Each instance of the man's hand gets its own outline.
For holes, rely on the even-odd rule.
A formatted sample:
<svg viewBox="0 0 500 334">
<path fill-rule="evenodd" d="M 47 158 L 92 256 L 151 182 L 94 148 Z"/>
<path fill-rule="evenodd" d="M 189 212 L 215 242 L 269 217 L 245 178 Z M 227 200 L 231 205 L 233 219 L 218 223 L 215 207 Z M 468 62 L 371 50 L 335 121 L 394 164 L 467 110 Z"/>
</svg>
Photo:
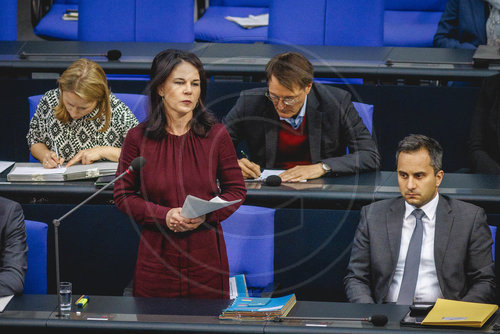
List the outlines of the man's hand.
<svg viewBox="0 0 500 334">
<path fill-rule="evenodd" d="M 260 170 L 260 166 L 250 161 L 246 158 L 238 159 L 238 163 L 242 171 L 243 177 L 245 179 L 251 179 L 258 178 L 261 174 Z"/>
<path fill-rule="evenodd" d="M 93 164 L 92 163 L 103 158 L 102 153 L 102 147 L 98 146 L 96 147 L 79 151 L 67 164 L 66 167 L 68 167 L 75 164 L 79 162 L 83 165 Z"/>
<path fill-rule="evenodd" d="M 194 230 L 198 228 L 206 219 L 206 215 L 198 217 L 192 219 L 183 217 L 180 213 L 182 208 L 173 208 L 167 212 L 166 219 L 166 224 L 168 228 L 174 232 L 184 232 Z"/>
<path fill-rule="evenodd" d="M 318 164 L 306 165 L 299 165 L 287 170 L 279 175 L 283 182 L 299 182 L 303 180 L 314 179 L 323 176 L 326 172 L 322 167 L 322 163 L 316 163 Z"/>
</svg>

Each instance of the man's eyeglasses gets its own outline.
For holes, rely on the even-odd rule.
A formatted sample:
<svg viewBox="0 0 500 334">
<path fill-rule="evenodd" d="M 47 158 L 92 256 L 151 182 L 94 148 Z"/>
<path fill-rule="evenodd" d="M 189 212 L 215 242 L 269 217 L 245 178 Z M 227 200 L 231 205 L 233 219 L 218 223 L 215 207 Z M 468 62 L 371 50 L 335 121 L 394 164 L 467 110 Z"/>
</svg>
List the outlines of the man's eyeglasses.
<svg viewBox="0 0 500 334">
<path fill-rule="evenodd" d="M 265 96 L 275 104 L 279 103 L 280 99 L 281 99 L 284 104 L 288 106 L 291 106 L 295 104 L 299 101 L 299 97 L 298 96 L 294 97 L 280 97 L 270 93 L 267 90 L 265 93 Z"/>
</svg>

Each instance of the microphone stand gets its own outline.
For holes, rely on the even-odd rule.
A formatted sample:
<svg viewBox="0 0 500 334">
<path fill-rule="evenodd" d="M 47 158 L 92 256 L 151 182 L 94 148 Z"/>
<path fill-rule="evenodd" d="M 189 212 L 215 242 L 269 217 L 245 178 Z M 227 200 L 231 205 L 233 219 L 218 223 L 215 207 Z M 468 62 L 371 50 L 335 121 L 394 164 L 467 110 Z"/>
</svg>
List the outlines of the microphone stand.
<svg viewBox="0 0 500 334">
<path fill-rule="evenodd" d="M 58 304 L 57 308 L 58 310 L 57 317 L 62 318 L 63 316 L 61 309 L 60 277 L 59 252 L 58 228 L 62 220 L 63 220 L 82 206 L 113 184 L 131 171 L 131 168 L 128 169 L 93 194 L 65 214 L 59 218 L 53 220 L 54 231 L 55 243 L 55 256 L 56 278 L 56 284 Z"/>
</svg>

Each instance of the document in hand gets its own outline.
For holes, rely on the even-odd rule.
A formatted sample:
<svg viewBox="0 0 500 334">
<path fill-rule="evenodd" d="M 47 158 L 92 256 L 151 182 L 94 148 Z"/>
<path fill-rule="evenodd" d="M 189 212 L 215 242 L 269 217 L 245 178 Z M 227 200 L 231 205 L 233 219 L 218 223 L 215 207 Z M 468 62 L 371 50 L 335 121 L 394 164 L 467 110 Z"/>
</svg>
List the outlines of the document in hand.
<svg viewBox="0 0 500 334">
<path fill-rule="evenodd" d="M 114 175 L 117 169 L 118 163 L 116 162 L 99 161 L 89 165 L 75 165 L 68 167 L 45 169 L 41 163 L 16 163 L 10 172 L 7 176 L 7 181 L 27 181 L 32 182 L 55 181 L 66 181 L 83 179 L 96 178 L 105 175 Z"/>
<path fill-rule="evenodd" d="M 438 298 L 434 306 L 422 322 L 422 325 L 462 326 L 473 327 L 482 327 L 487 320 L 497 311 L 499 305 L 457 301 Z"/>
<path fill-rule="evenodd" d="M 237 297 L 232 304 L 219 315 L 219 319 L 255 320 L 271 320 L 277 317 L 282 317 L 287 315 L 296 303 L 296 298 L 294 293 L 286 296 L 270 298 L 244 297 Z"/>
<path fill-rule="evenodd" d="M 181 215 L 186 218 L 195 218 L 203 215 L 217 210 L 241 201 L 241 199 L 232 201 L 226 201 L 222 199 L 217 196 L 208 201 L 196 197 L 191 195 L 188 195 L 185 200 L 183 206 L 181 210 Z"/>
</svg>

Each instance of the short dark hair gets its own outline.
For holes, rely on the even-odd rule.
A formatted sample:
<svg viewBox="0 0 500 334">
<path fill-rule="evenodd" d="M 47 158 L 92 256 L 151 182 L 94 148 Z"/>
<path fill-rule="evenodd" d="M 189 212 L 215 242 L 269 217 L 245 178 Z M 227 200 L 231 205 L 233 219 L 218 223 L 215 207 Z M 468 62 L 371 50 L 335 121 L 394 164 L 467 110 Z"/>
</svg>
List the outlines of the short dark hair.
<svg viewBox="0 0 500 334">
<path fill-rule="evenodd" d="M 435 174 L 441 170 L 442 170 L 442 162 L 443 150 L 441 146 L 435 139 L 419 134 L 410 134 L 399 142 L 396 154 L 396 164 L 401 152 L 405 153 L 409 153 L 418 151 L 421 149 L 426 149 L 429 154 L 431 162 L 430 163 L 434 170 Z"/>
<path fill-rule="evenodd" d="M 287 53 L 282 53 L 275 56 L 267 63 L 265 70 L 267 81 L 269 81 L 273 75 L 279 82 L 279 83 L 288 89 L 293 91 L 294 85 L 298 85 L 302 89 L 304 88 L 313 82 L 314 74 L 313 66 L 307 58 L 301 54 L 296 52 L 285 52 Z"/>
<path fill-rule="evenodd" d="M 190 124 L 191 130 L 198 136 L 206 137 L 210 129 L 215 123 L 215 116 L 206 111 L 204 103 L 206 95 L 207 85 L 205 72 L 201 61 L 194 53 L 186 51 L 173 49 L 167 49 L 157 54 L 152 62 L 150 80 L 147 90 L 150 100 L 150 113 L 146 121 L 146 137 L 154 139 L 160 139 L 166 135 L 166 129 L 168 121 L 165 112 L 162 98 L 158 93 L 158 87 L 162 85 L 169 76 L 176 66 L 183 62 L 189 63 L 197 69 L 200 77 L 200 96 L 197 105 L 193 111 L 193 117 Z"/>
</svg>

